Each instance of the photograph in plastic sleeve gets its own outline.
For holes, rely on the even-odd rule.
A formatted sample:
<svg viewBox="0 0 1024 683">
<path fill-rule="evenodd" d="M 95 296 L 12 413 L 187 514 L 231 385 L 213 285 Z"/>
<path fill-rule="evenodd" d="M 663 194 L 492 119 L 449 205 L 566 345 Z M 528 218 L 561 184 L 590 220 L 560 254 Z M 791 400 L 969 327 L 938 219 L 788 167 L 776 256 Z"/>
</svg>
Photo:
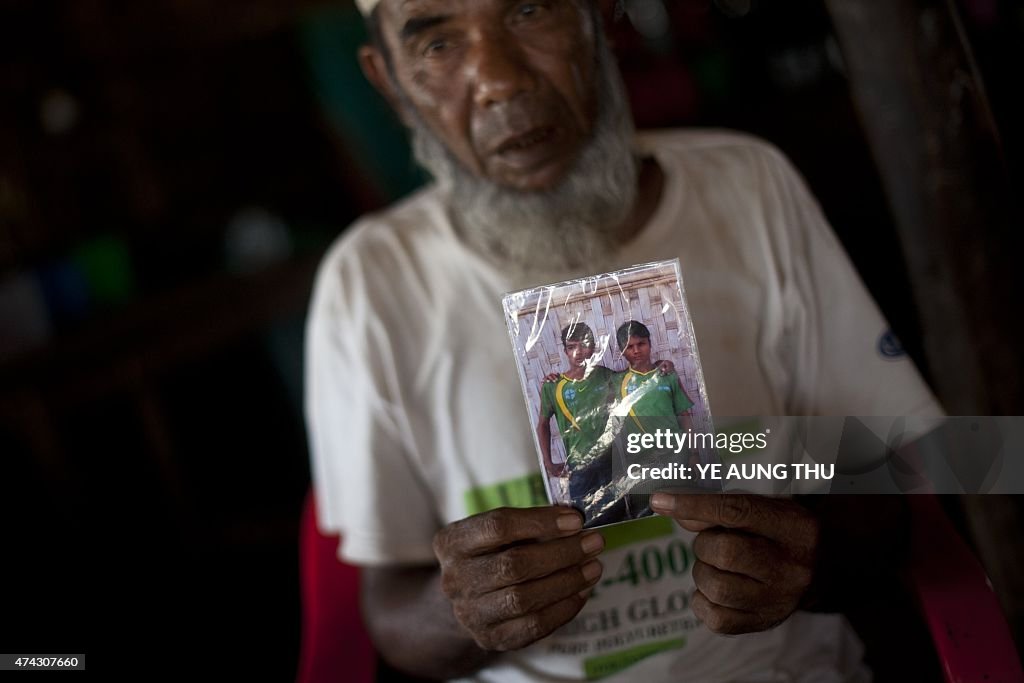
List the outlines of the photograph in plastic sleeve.
<svg viewBox="0 0 1024 683">
<path fill-rule="evenodd" d="M 537 452 L 551 503 L 579 508 L 589 529 L 650 515 L 649 494 L 681 483 L 683 477 L 670 481 L 636 477 L 645 468 L 674 467 L 676 472 L 693 472 L 697 463 L 717 462 L 714 449 L 684 446 L 686 433 L 714 431 L 693 330 L 686 305 L 678 260 L 636 266 L 618 271 L 506 294 L 503 305 L 530 419 L 535 428 Z"/>
</svg>

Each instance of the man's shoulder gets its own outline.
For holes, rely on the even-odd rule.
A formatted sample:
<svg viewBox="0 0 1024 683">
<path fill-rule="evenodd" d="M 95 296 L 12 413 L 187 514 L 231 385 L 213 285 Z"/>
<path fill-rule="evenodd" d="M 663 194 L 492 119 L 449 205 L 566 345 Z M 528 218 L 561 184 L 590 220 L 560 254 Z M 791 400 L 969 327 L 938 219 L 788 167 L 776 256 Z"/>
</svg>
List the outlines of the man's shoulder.
<svg viewBox="0 0 1024 683">
<path fill-rule="evenodd" d="M 442 200 L 436 187 L 430 184 L 384 209 L 363 215 L 337 236 L 326 252 L 319 267 L 321 279 L 356 269 L 363 275 L 392 270 L 408 256 L 428 251 L 433 245 L 455 240 Z"/>
<path fill-rule="evenodd" d="M 754 135 L 742 132 L 720 129 L 666 129 L 637 132 L 636 140 L 637 149 L 653 156 L 671 169 L 689 164 L 703 175 L 757 176 L 766 172 L 772 175 L 790 175 L 794 173 L 792 164 L 781 150 L 771 143 Z"/>
<path fill-rule="evenodd" d="M 396 241 L 401 243 L 449 234 L 450 225 L 442 198 L 436 186 L 428 185 L 387 207 L 361 216 L 339 236 L 331 247 L 331 251 L 360 251 L 394 247 Z"/>
<path fill-rule="evenodd" d="M 637 144 L 640 149 L 654 153 L 665 151 L 698 153 L 725 154 L 741 152 L 769 155 L 782 155 L 777 147 L 771 143 L 752 134 L 724 129 L 656 129 L 650 130 L 638 131 L 636 135 Z"/>
<path fill-rule="evenodd" d="M 675 371 L 669 372 L 664 372 L 656 367 L 653 372 L 643 373 L 634 373 L 638 383 L 652 386 L 659 385 L 671 386 L 678 383 L 678 375 Z"/>
<path fill-rule="evenodd" d="M 737 230 L 747 230 L 751 220 L 763 215 L 774 215 L 780 210 L 789 211 L 794 202 L 805 203 L 811 198 L 799 173 L 782 151 L 769 142 L 745 133 L 723 130 L 664 130 L 639 133 L 637 139 L 637 148 L 655 157 L 665 171 L 671 186 L 683 196 L 700 196 L 704 210 L 716 211 L 721 224 L 733 226 Z M 780 229 L 791 227 L 781 223 Z"/>
</svg>

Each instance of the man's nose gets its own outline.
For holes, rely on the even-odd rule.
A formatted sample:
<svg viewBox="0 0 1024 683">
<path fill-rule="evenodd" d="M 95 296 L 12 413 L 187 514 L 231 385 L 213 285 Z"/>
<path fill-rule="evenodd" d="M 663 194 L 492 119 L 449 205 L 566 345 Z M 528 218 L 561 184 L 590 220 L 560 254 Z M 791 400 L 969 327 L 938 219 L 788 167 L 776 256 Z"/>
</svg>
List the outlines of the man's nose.
<svg viewBox="0 0 1024 683">
<path fill-rule="evenodd" d="M 533 90 L 536 86 L 536 81 L 520 46 L 506 35 L 499 32 L 482 34 L 474 43 L 469 67 L 473 70 L 474 99 L 476 106 L 487 107 L 506 102 L 513 99 L 521 93 Z"/>
</svg>

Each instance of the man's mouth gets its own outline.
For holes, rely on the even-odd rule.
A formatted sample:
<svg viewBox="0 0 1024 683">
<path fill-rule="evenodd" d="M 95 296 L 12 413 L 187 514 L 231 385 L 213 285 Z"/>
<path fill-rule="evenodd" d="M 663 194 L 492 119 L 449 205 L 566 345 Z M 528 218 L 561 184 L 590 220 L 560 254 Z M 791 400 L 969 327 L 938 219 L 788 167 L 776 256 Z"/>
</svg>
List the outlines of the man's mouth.
<svg viewBox="0 0 1024 683">
<path fill-rule="evenodd" d="M 554 137 L 557 129 L 553 126 L 542 126 L 530 130 L 524 133 L 512 136 L 506 139 L 496 147 L 495 154 L 502 155 L 527 150 L 548 141 Z"/>
</svg>

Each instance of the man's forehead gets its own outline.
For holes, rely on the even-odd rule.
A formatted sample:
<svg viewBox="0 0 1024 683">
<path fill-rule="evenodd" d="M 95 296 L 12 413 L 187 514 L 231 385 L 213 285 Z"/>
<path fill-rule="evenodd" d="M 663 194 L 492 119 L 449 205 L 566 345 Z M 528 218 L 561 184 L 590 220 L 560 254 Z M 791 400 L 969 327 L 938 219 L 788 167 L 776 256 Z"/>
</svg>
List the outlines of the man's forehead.
<svg viewBox="0 0 1024 683">
<path fill-rule="evenodd" d="M 427 13 L 434 14 L 447 14 L 455 12 L 461 5 L 466 4 L 461 0 L 357 0 L 360 9 L 364 15 L 368 15 L 379 5 L 385 6 L 391 15 L 398 17 L 403 17 Z"/>
<path fill-rule="evenodd" d="M 515 0 L 355 0 L 363 15 L 369 15 L 379 4 L 382 9 L 387 9 L 389 14 L 399 19 L 412 16 L 421 16 L 425 14 L 437 16 L 445 15 L 450 16 L 459 14 L 463 10 L 473 9 L 488 2 L 498 5 L 510 4 Z"/>
</svg>

